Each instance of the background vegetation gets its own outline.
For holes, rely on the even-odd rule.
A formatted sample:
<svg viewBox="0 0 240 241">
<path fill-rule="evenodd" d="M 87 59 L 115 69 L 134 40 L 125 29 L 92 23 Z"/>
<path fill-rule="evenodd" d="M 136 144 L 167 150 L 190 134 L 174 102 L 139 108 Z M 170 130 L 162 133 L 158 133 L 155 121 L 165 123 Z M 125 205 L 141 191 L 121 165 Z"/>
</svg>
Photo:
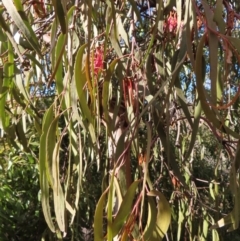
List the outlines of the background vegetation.
<svg viewBox="0 0 240 241">
<path fill-rule="evenodd" d="M 0 240 L 151 240 L 240 240 L 239 226 L 240 208 L 239 166 L 240 162 L 239 124 L 239 59 L 240 46 L 239 33 L 240 6 L 236 1 L 218 0 L 207 1 L 179 0 L 82 1 L 44 0 L 1 0 L 0 5 L 0 225 Z"/>
</svg>

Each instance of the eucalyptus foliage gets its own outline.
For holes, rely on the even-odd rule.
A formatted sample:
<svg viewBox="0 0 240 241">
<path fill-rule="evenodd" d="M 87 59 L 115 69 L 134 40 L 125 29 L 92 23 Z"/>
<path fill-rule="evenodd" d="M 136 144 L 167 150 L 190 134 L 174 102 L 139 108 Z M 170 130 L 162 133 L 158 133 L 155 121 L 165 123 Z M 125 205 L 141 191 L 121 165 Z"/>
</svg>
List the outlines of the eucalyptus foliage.
<svg viewBox="0 0 240 241">
<path fill-rule="evenodd" d="M 15 226 L 23 223 L 14 221 L 26 207 L 32 212 L 31 201 L 35 206 L 38 219 L 43 214 L 45 222 L 37 232 L 41 232 L 42 240 L 150 240 L 222 240 L 230 235 L 225 232 L 227 227 L 229 232 L 239 228 L 240 206 L 239 168 L 240 152 L 239 117 L 239 70 L 240 52 L 238 3 L 225 0 L 200 1 L 188 0 L 132 0 L 128 1 L 100 0 L 88 1 L 40 0 L 36 1 L 2 0 L 0 6 L 0 90 L 1 179 L 0 197 L 1 209 L 0 220 L 5 220 L 9 225 L 0 224 L 4 238 L 10 230 L 20 230 Z M 6 216 L 11 204 L 22 205 L 15 198 L 22 195 L 16 192 L 27 192 L 25 207 L 15 208 L 11 215 L 14 219 Z M 10 177 L 25 184 L 21 187 L 6 182 Z M 29 183 L 28 171 L 34 175 Z M 36 206 L 38 198 L 42 209 Z"/>
</svg>

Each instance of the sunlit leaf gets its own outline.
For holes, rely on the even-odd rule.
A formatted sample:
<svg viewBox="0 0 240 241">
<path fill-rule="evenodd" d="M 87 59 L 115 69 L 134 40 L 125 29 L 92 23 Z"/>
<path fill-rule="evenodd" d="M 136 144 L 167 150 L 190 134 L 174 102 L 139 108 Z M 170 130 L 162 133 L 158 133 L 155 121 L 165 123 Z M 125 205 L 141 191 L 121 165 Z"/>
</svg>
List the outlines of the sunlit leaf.
<svg viewBox="0 0 240 241">
<path fill-rule="evenodd" d="M 155 191 L 151 191 L 147 194 L 150 196 L 157 196 L 159 197 L 158 206 L 158 211 L 157 216 L 156 225 L 149 239 L 150 240 L 163 240 L 161 239 L 165 236 L 170 224 L 171 220 L 171 209 L 169 204 L 165 197 L 161 192 Z"/>
<path fill-rule="evenodd" d="M 52 232 L 55 232 L 55 227 L 52 220 L 52 216 L 50 210 L 50 205 L 49 200 L 50 196 L 49 189 L 49 184 L 50 182 L 52 187 L 52 181 L 50 178 L 51 174 L 50 173 L 50 168 L 48 163 L 46 154 L 47 150 L 46 143 L 47 145 L 47 136 L 48 128 L 53 120 L 53 106 L 51 106 L 44 116 L 43 122 L 42 133 L 40 140 L 39 161 L 40 186 L 41 190 L 41 198 L 43 213 L 48 226 Z"/>
<path fill-rule="evenodd" d="M 231 135 L 236 138 L 238 138 L 239 135 L 235 132 L 230 129 L 231 128 L 226 127 L 224 123 L 221 123 L 221 121 L 217 119 L 216 114 L 211 110 L 206 97 L 203 85 L 203 80 L 205 68 L 202 57 L 203 53 L 203 47 L 206 35 L 204 35 L 201 39 L 200 43 L 199 43 L 197 51 L 196 70 L 197 89 L 199 98 L 201 102 L 202 108 L 204 112 L 207 117 L 213 124 L 216 128 L 222 131 Z"/>
<path fill-rule="evenodd" d="M 127 191 L 128 192 L 124 195 L 122 203 L 116 216 L 116 217 L 113 222 L 112 227 L 112 232 L 114 238 L 121 229 L 126 219 L 131 212 L 132 204 L 134 198 L 136 194 L 136 190 L 138 186 L 138 184 L 142 181 L 140 180 L 133 182 Z"/>
<path fill-rule="evenodd" d="M 94 241 L 102 241 L 104 240 L 103 231 L 103 211 L 105 204 L 106 197 L 108 190 L 107 188 L 102 194 L 98 202 L 95 210 L 94 221 Z"/>
<path fill-rule="evenodd" d="M 152 197 L 148 197 L 148 214 L 147 223 L 144 230 L 143 235 L 143 240 L 149 240 L 156 226 L 157 214 L 157 210 L 156 206 Z"/>
<path fill-rule="evenodd" d="M 60 0 L 52 0 L 52 1 L 56 15 L 57 15 L 59 23 L 60 23 L 61 29 L 63 34 L 66 34 L 67 29 L 65 17 L 65 13 L 63 8 L 62 1 Z"/>
<path fill-rule="evenodd" d="M 12 1 L 4 0 L 2 1 L 8 12 L 17 26 L 24 36 L 29 43 L 38 54 L 41 55 L 40 47 L 36 37 L 35 33 L 32 29 L 29 23 L 24 11 L 20 0 L 14 0 L 15 6 L 14 5 Z"/>
</svg>

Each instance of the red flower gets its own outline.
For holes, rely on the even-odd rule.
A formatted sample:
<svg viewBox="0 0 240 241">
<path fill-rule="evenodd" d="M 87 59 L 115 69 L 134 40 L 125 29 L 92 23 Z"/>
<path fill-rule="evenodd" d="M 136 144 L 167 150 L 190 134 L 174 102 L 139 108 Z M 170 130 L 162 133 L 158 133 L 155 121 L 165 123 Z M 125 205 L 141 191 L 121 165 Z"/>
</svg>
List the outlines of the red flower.
<svg viewBox="0 0 240 241">
<path fill-rule="evenodd" d="M 99 72 L 100 71 L 103 69 L 103 52 L 100 47 L 97 47 L 96 50 L 96 52 L 94 56 L 94 73 L 97 75 Z"/>
<path fill-rule="evenodd" d="M 177 18 L 175 14 L 171 13 L 167 21 L 168 29 L 169 27 L 169 32 L 172 32 L 176 29 L 177 25 Z"/>
<path fill-rule="evenodd" d="M 177 25 L 177 15 L 175 11 L 171 11 L 167 19 L 165 20 L 163 28 L 164 28 L 164 31 L 172 33 L 176 31 Z"/>
</svg>

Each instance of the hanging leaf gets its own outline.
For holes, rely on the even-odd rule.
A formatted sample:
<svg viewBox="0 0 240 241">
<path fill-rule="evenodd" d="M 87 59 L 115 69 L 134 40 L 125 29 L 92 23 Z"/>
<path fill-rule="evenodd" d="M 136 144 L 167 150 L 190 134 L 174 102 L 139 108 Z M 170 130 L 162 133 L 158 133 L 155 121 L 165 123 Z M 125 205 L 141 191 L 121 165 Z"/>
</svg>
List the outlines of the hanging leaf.
<svg viewBox="0 0 240 241">
<path fill-rule="evenodd" d="M 41 200 L 43 212 L 46 221 L 48 225 L 48 226 L 52 232 L 55 232 L 55 227 L 52 220 L 52 216 L 51 216 L 49 199 L 50 197 L 49 188 L 49 184 L 50 182 L 52 187 L 52 182 L 50 178 L 51 174 L 50 173 L 50 168 L 48 164 L 46 155 L 47 149 L 46 145 L 47 143 L 47 137 L 48 127 L 50 126 L 53 119 L 53 106 L 51 106 L 45 114 L 44 116 L 42 130 L 42 134 L 40 139 L 39 158 L 39 170 L 40 180 L 41 196 Z"/>
<path fill-rule="evenodd" d="M 86 88 L 85 86 L 87 81 L 86 80 L 86 76 L 84 72 L 82 64 L 84 51 L 87 45 L 86 44 L 82 46 L 81 46 L 77 54 L 74 69 L 75 81 L 78 95 L 82 112 L 84 118 L 87 118 L 90 123 L 92 122 L 92 118 L 91 113 L 87 104 L 86 93 L 84 90 Z"/>
<path fill-rule="evenodd" d="M 148 214 L 147 223 L 144 230 L 143 235 L 143 240 L 149 240 L 149 239 L 152 235 L 153 232 L 156 227 L 157 213 L 156 205 L 155 205 L 153 197 L 148 197 Z"/>
<path fill-rule="evenodd" d="M 41 52 L 39 43 L 38 42 L 37 38 L 34 31 L 32 29 L 28 20 L 26 16 L 20 0 L 14 0 L 15 6 L 14 5 L 12 1 L 6 0 L 4 0 L 2 1 L 8 12 L 17 26 L 24 36 L 28 42 L 39 55 L 41 56 Z"/>
<path fill-rule="evenodd" d="M 223 123 L 216 117 L 216 113 L 214 113 L 212 109 L 210 109 L 207 98 L 206 99 L 203 83 L 203 76 L 204 76 L 203 72 L 204 72 L 206 67 L 203 61 L 203 47 L 206 35 L 205 36 L 204 34 L 199 43 L 196 56 L 196 78 L 198 95 L 201 102 L 201 105 L 204 112 L 207 118 L 212 122 L 215 127 L 225 133 L 227 133 L 236 138 L 238 138 L 239 135 L 235 132 L 233 131 L 229 128 L 225 126 L 224 121 Z"/>
<path fill-rule="evenodd" d="M 232 169 L 230 175 L 230 185 L 231 191 L 234 197 L 234 207 L 232 211 L 227 215 L 223 218 L 221 219 L 215 224 L 211 226 L 211 229 L 215 229 L 221 227 L 223 227 L 230 224 L 230 226 L 228 229 L 228 231 L 232 231 L 237 229 L 239 227 L 240 213 L 240 189 L 238 184 L 239 180 L 239 178 L 237 172 L 239 170 L 240 164 L 240 139 L 238 142 L 237 151 L 234 160 L 234 164 L 232 165 Z"/>
<path fill-rule="evenodd" d="M 102 194 L 96 206 L 94 218 L 94 241 L 102 241 L 104 240 L 103 229 L 103 210 L 105 206 L 105 204 L 106 196 L 109 190 L 109 188 L 102 193 Z"/>
<path fill-rule="evenodd" d="M 133 182 L 127 191 L 127 192 L 123 198 L 123 200 L 118 212 L 115 219 L 114 220 L 112 226 L 112 233 L 113 237 L 115 237 L 121 229 L 128 216 L 131 212 L 132 204 L 134 198 L 136 194 L 136 190 L 138 186 L 138 184 L 142 181 L 140 180 Z"/>
<path fill-rule="evenodd" d="M 62 1 L 60 0 L 52 0 L 52 4 L 53 4 L 56 15 L 58 18 L 58 20 L 60 24 L 62 32 L 62 34 L 66 34 L 67 28 L 66 22 L 64 9 L 63 8 Z"/>
<path fill-rule="evenodd" d="M 148 196 L 157 196 L 159 197 L 158 206 L 157 220 L 156 221 L 155 227 L 151 235 L 150 236 L 149 240 L 155 241 L 156 240 L 160 241 L 166 234 L 170 224 L 171 220 L 171 209 L 169 204 L 164 195 L 158 191 L 153 190 L 148 193 Z"/>
<path fill-rule="evenodd" d="M 59 139 L 59 140 L 55 145 L 52 156 L 52 166 L 53 186 L 53 193 L 54 207 L 56 218 L 57 223 L 59 228 L 61 232 L 65 233 L 66 231 L 65 222 L 66 224 L 65 215 L 66 212 L 65 207 L 65 199 L 63 190 L 61 186 L 60 179 L 60 174 L 59 169 L 60 171 L 59 163 L 59 159 L 60 149 L 61 139 Z M 57 122 L 59 118 L 55 118 L 56 123 Z"/>
</svg>

